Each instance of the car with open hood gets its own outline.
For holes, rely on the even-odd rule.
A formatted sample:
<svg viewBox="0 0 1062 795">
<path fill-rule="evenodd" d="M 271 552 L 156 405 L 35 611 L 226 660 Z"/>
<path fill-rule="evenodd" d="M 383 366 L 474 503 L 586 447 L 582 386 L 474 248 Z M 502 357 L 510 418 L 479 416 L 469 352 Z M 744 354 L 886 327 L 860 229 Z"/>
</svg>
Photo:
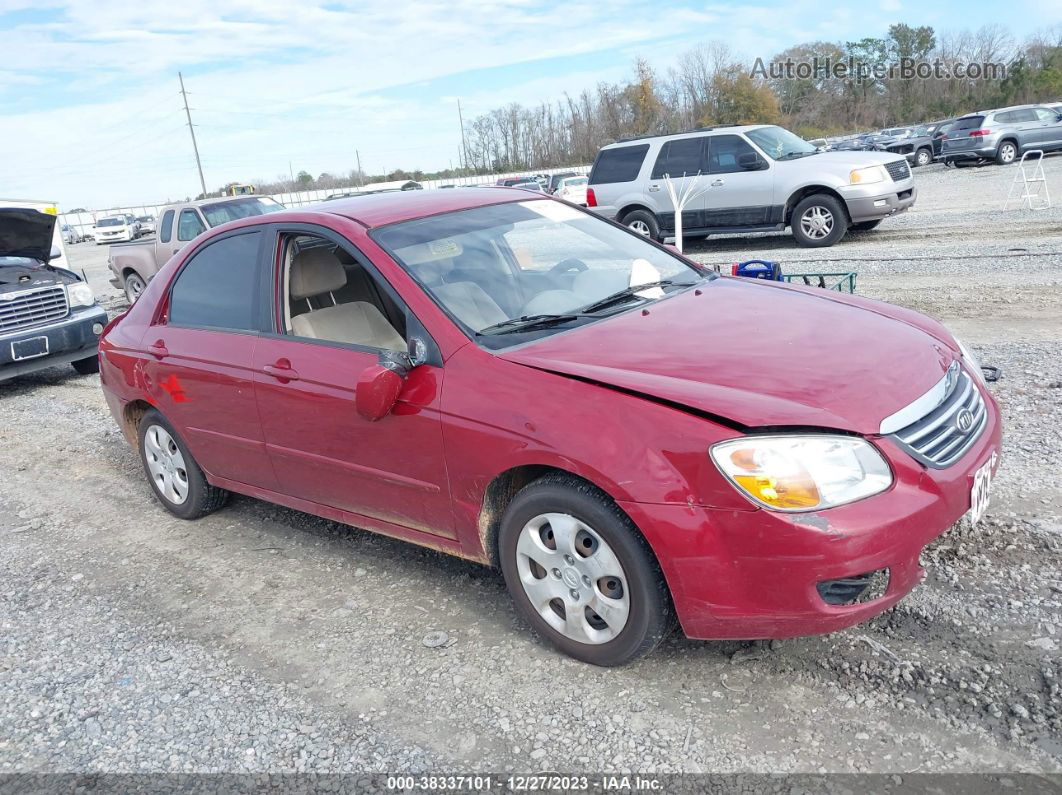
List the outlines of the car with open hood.
<svg viewBox="0 0 1062 795">
<path fill-rule="evenodd" d="M 58 364 L 70 363 L 78 373 L 87 374 L 98 370 L 97 343 L 108 319 L 104 310 L 97 303 L 90 287 L 79 274 L 52 263 L 61 261 L 61 249 L 54 244 L 56 216 L 32 208 L 0 207 L 0 382 Z"/>
<path fill-rule="evenodd" d="M 817 289 L 720 276 L 674 251 L 569 203 L 517 189 L 380 194 L 235 221 L 203 233 L 167 263 L 128 312 L 110 325 L 101 342 L 101 384 L 111 412 L 140 458 L 151 490 L 165 510 L 190 520 L 222 507 L 228 492 L 238 492 L 500 568 L 517 609 L 540 635 L 576 658 L 600 665 L 620 665 L 648 652 L 678 623 L 689 638 L 779 638 L 828 632 L 859 623 L 891 607 L 921 581 L 921 550 L 966 514 L 975 522 L 985 510 L 1000 445 L 1000 414 L 972 355 L 938 322 L 898 306 Z"/>
</svg>

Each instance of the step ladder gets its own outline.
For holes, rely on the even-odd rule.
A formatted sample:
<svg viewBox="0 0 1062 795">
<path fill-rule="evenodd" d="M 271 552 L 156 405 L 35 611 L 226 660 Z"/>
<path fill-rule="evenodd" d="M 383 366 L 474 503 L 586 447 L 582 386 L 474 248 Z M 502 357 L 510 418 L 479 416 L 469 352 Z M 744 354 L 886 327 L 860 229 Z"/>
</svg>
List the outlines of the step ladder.
<svg viewBox="0 0 1062 795">
<path fill-rule="evenodd" d="M 1012 201 L 1017 201 L 1020 205 L 1032 210 L 1039 210 L 1051 208 L 1051 201 L 1047 183 L 1042 163 L 1044 154 L 1043 150 L 1036 149 L 1025 152 L 1021 158 L 1018 169 L 1010 186 L 1003 209 L 1007 210 Z"/>
</svg>

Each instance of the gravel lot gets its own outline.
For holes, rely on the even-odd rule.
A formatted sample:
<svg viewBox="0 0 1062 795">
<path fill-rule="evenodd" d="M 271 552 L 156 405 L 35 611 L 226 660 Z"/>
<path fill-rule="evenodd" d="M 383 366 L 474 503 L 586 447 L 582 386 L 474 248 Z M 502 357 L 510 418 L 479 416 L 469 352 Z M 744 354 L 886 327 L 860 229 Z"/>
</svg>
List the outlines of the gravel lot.
<svg viewBox="0 0 1062 795">
<path fill-rule="evenodd" d="M 1062 211 L 1000 211 L 1013 168 L 948 169 L 932 166 L 916 171 L 920 197 L 914 211 L 823 251 L 796 249 L 787 234 L 691 242 L 687 251 L 706 263 L 755 258 L 780 259 L 788 271 L 858 270 L 858 293 L 913 307 L 944 320 L 1004 375 L 993 387 L 1006 413 L 1003 461 L 987 518 L 975 529 L 960 524 L 926 551 L 929 577 L 907 600 L 871 623 L 826 637 L 762 644 L 690 642 L 675 635 L 652 657 L 626 669 L 603 671 L 563 658 L 534 638 L 514 613 L 498 572 L 244 497 L 199 523 L 177 521 L 155 504 L 137 462 L 105 408 L 97 380 L 58 367 L 0 387 L 0 771 L 537 771 L 1031 771 L 1061 771 L 1062 521 Z M 105 247 L 71 246 L 72 259 L 112 308 L 120 298 L 106 282 Z M 1062 157 L 1045 161 L 1051 187 L 1062 198 Z"/>
</svg>

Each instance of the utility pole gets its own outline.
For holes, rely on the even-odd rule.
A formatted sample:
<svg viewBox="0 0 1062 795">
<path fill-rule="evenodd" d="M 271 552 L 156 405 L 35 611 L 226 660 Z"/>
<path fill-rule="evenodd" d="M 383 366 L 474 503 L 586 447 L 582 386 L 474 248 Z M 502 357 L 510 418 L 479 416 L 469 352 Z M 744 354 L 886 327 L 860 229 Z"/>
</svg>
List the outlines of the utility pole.
<svg viewBox="0 0 1062 795">
<path fill-rule="evenodd" d="M 187 96 L 183 81 L 183 75 L 179 71 L 179 80 L 181 88 L 181 92 L 184 103 L 184 108 L 186 112 L 187 122 L 190 131 L 192 143 L 202 190 L 202 194 L 205 199 L 207 191 L 196 140 L 187 100 Z"/>
<path fill-rule="evenodd" d="M 295 188 L 295 182 L 292 165 L 291 161 L 289 159 L 289 173 L 292 185 L 292 190 L 296 189 Z"/>
<path fill-rule="evenodd" d="M 356 154 L 358 175 L 357 180 L 358 187 L 362 186 L 362 168 L 360 158 L 360 153 L 356 148 Z"/>
<path fill-rule="evenodd" d="M 468 156 L 463 119 L 459 97 L 457 101 L 457 106 L 461 131 L 462 158 L 464 162 L 464 169 L 468 170 Z"/>
</svg>

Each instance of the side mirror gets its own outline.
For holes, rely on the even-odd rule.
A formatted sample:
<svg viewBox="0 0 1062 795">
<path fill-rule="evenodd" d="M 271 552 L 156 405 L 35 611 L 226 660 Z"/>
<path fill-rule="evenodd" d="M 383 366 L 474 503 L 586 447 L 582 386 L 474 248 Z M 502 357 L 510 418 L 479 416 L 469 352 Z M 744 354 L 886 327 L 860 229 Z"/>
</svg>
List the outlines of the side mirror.
<svg viewBox="0 0 1062 795">
<path fill-rule="evenodd" d="M 373 422 L 380 420 L 391 411 L 404 384 L 403 376 L 382 364 L 374 364 L 361 373 L 356 387 L 355 406 L 358 414 L 367 420 Z"/>
<path fill-rule="evenodd" d="M 62 252 L 59 246 L 53 246 L 50 251 L 49 257 L 49 261 L 53 260 L 58 259 L 62 256 Z"/>
<path fill-rule="evenodd" d="M 760 170 L 765 166 L 755 153 L 747 152 L 738 155 L 737 162 L 740 168 L 747 170 Z"/>
</svg>

